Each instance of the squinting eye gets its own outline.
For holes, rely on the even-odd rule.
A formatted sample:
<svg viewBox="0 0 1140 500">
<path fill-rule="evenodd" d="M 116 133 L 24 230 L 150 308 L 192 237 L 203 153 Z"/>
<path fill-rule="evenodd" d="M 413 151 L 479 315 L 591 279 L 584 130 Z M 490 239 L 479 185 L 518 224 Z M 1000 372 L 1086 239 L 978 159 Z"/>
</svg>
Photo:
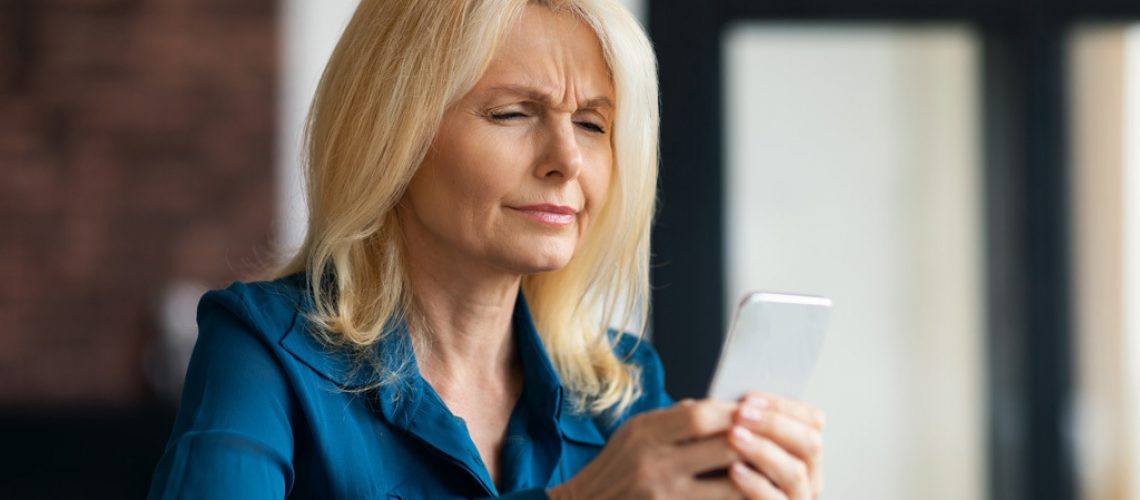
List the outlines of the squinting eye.
<svg viewBox="0 0 1140 500">
<path fill-rule="evenodd" d="M 504 121 L 513 119 L 518 118 L 522 118 L 528 116 L 524 113 L 519 112 L 515 111 L 510 112 L 491 113 L 490 117 L 495 120 Z"/>
<path fill-rule="evenodd" d="M 597 124 L 586 121 L 581 122 L 577 122 L 579 126 L 596 133 L 604 133 L 605 129 L 601 126 Z"/>
</svg>

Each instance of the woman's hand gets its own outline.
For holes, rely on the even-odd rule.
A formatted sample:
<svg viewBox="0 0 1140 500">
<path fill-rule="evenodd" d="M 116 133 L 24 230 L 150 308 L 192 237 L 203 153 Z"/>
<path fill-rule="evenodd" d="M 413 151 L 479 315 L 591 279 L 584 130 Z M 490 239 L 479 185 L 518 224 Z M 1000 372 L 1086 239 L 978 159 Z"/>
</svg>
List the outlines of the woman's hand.
<svg viewBox="0 0 1140 500">
<path fill-rule="evenodd" d="M 765 393 L 751 393 L 744 398 L 735 417 L 735 421 L 729 434 L 729 443 L 743 459 L 731 465 L 729 476 L 738 489 L 750 499 L 778 499 L 805 500 L 818 498 L 822 489 L 821 457 L 822 453 L 822 431 L 825 419 L 822 411 L 804 403 Z"/>
<path fill-rule="evenodd" d="M 699 473 L 725 469 L 742 458 L 728 443 L 727 432 L 733 423 L 739 404 L 705 400 L 697 402 L 686 400 L 666 409 L 649 412 L 634 417 L 621 426 L 597 457 L 568 482 L 548 492 L 553 500 L 611 499 L 720 498 L 741 498 L 737 487 L 728 477 L 698 478 Z"/>
</svg>

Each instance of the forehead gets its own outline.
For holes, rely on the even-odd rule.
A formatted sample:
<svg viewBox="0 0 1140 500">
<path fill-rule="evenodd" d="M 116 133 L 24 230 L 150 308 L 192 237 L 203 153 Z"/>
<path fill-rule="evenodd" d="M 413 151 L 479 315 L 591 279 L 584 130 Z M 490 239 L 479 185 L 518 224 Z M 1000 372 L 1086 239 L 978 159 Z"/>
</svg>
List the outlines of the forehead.
<svg viewBox="0 0 1140 500">
<path fill-rule="evenodd" d="M 613 92 L 611 76 L 600 41 L 589 24 L 572 13 L 564 11 L 556 12 L 542 6 L 528 5 L 507 32 L 501 44 L 493 56 L 486 72 L 476 86 L 485 88 L 523 85 L 561 94 L 570 92 L 583 97 L 612 97 Z"/>
</svg>

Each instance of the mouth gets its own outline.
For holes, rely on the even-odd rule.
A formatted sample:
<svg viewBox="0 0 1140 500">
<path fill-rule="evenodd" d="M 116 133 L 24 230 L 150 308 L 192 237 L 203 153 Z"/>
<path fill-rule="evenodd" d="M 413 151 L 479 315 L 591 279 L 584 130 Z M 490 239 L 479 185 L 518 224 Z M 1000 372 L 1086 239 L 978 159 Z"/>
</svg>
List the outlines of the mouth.
<svg viewBox="0 0 1140 500">
<path fill-rule="evenodd" d="M 537 222 L 554 227 L 565 227 L 573 224 L 577 216 L 578 211 L 572 207 L 559 205 L 547 204 L 539 204 L 537 205 L 531 205 L 515 207 L 508 207 Z"/>
</svg>

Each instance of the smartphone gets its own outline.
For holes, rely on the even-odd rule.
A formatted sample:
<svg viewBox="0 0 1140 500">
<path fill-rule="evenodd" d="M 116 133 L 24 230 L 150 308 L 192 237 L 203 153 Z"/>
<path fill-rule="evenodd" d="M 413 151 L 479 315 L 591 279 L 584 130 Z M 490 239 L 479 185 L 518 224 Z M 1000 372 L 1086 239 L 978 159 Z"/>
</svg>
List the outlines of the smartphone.
<svg viewBox="0 0 1140 500">
<path fill-rule="evenodd" d="M 830 299 L 817 296 L 763 292 L 753 292 L 745 295 L 739 303 L 722 347 L 720 356 L 708 394 L 709 398 L 726 401 L 737 401 L 750 391 L 762 391 L 799 399 L 808 381 L 823 343 L 832 305 Z"/>
</svg>

